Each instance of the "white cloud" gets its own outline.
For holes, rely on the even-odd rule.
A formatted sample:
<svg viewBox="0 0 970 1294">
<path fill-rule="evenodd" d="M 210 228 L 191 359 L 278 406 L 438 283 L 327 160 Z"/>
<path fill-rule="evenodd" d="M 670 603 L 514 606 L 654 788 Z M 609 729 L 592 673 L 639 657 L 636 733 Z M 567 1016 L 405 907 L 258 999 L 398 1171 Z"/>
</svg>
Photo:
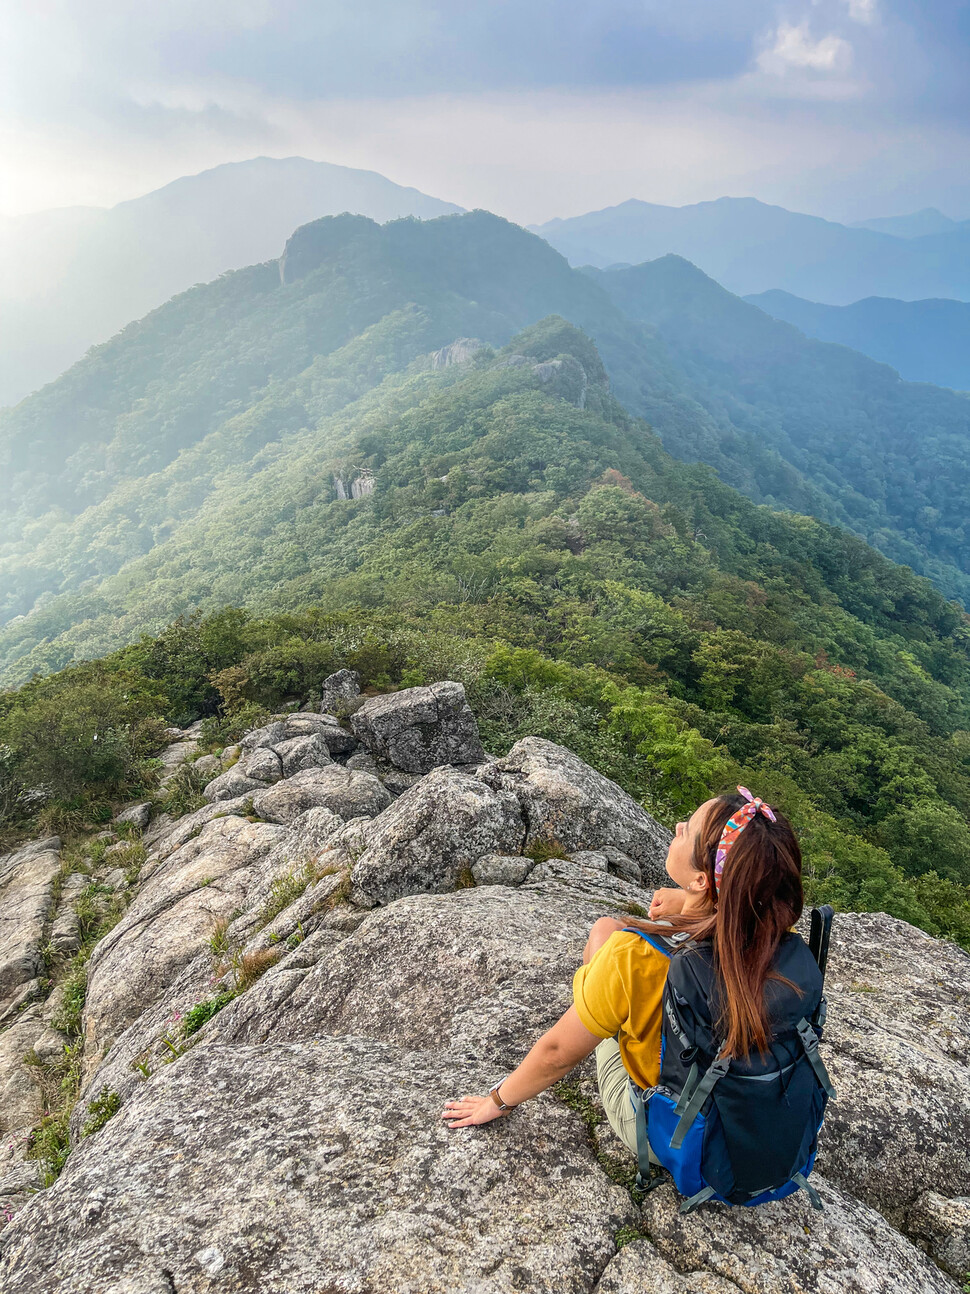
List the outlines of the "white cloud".
<svg viewBox="0 0 970 1294">
<path fill-rule="evenodd" d="M 817 40 L 812 38 L 807 20 L 797 25 L 782 23 L 769 39 L 770 43 L 758 56 L 757 64 L 762 71 L 771 75 L 784 76 L 794 69 L 801 71 L 809 70 L 819 73 L 845 72 L 852 63 L 852 47 L 848 41 L 834 34 L 826 35 Z"/>
<path fill-rule="evenodd" d="M 877 0 L 847 0 L 848 13 L 850 20 L 867 26 L 876 20 L 878 10 Z"/>
</svg>

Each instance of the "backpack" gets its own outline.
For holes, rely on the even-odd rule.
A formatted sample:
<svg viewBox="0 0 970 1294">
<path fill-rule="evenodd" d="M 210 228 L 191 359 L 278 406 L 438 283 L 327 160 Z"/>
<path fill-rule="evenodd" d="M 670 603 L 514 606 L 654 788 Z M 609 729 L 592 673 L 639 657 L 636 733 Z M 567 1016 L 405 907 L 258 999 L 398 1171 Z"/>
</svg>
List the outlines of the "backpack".
<svg viewBox="0 0 970 1294">
<path fill-rule="evenodd" d="M 723 1043 L 714 1033 L 718 1013 L 718 986 L 711 942 L 686 944 L 686 932 L 669 937 L 630 929 L 671 960 L 662 1002 L 661 1070 L 657 1087 L 645 1092 L 630 1081 L 630 1093 L 636 1113 L 640 1189 L 650 1190 L 664 1178 L 650 1164 L 648 1147 L 672 1176 L 679 1194 L 687 1197 L 680 1211 L 687 1214 L 708 1200 L 750 1207 L 777 1200 L 804 1188 L 815 1208 L 822 1209 L 821 1200 L 808 1178 L 815 1161 L 818 1137 L 828 1099 L 836 1096 L 818 1051 L 826 1007 L 822 992 L 831 908 L 813 911 L 812 947 L 793 931 L 782 939 L 771 967 L 797 988 L 769 979 L 765 992 L 772 1037 L 766 1054 L 719 1060 Z"/>
</svg>

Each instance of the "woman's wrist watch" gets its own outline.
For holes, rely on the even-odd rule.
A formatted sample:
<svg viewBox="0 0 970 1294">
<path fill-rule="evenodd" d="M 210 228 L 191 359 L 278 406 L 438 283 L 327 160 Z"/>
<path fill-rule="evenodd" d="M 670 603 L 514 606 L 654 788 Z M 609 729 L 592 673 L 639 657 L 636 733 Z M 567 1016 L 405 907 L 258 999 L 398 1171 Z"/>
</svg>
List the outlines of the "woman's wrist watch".
<svg viewBox="0 0 970 1294">
<path fill-rule="evenodd" d="M 507 1111 L 516 1107 L 506 1103 L 502 1098 L 500 1092 L 501 1085 L 508 1079 L 503 1079 L 491 1089 L 489 1093 L 499 1110 L 503 1112 Z"/>
</svg>

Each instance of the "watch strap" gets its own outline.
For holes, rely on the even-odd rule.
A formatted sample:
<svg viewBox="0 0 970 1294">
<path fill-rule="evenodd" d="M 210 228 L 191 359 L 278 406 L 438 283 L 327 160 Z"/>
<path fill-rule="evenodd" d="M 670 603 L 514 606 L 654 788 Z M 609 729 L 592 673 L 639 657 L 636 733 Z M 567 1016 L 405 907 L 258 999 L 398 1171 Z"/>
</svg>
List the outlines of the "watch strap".
<svg viewBox="0 0 970 1294">
<path fill-rule="evenodd" d="M 489 1093 L 499 1110 L 504 1112 L 514 1107 L 504 1102 L 500 1094 L 500 1089 L 504 1079 L 491 1088 Z"/>
</svg>

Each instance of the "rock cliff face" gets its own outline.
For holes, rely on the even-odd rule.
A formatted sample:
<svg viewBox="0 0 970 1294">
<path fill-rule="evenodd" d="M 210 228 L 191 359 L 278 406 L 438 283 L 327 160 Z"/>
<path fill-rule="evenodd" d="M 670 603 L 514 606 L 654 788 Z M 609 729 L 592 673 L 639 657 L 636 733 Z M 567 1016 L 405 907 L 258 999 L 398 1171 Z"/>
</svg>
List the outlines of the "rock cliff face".
<svg viewBox="0 0 970 1294">
<path fill-rule="evenodd" d="M 353 741 L 320 741 L 312 716 L 281 716 L 245 739 L 241 756 L 261 790 L 215 799 L 182 818 L 155 820 L 145 833 L 148 850 L 123 917 L 91 954 L 84 1011 L 84 1080 L 72 1123 L 75 1147 L 56 1183 L 31 1195 L 33 1160 L 23 1161 L 23 1133 L 37 1121 L 39 1102 L 19 1058 L 28 1047 L 58 1046 L 48 1002 L 39 1002 L 38 947 L 51 924 L 58 841 L 44 841 L 0 861 L 0 970 L 14 1021 L 0 1037 L 0 1074 L 7 1125 L 0 1192 L 16 1211 L 0 1238 L 0 1286 L 11 1294 L 209 1294 L 216 1291 L 284 1291 L 288 1294 L 488 1294 L 532 1290 L 560 1294 L 941 1294 L 959 1289 L 970 1261 L 970 956 L 878 913 L 836 918 L 829 972 L 830 1025 L 823 1048 L 840 1097 L 829 1109 L 816 1178 L 826 1209 L 819 1215 L 800 1196 L 752 1212 L 710 1205 L 683 1219 L 670 1186 L 635 1199 L 630 1156 L 604 1125 L 589 1062 L 567 1083 L 482 1129 L 449 1132 L 438 1117 L 446 1098 L 494 1084 L 564 1010 L 589 927 L 598 916 L 642 911 L 662 874 L 669 834 L 615 785 L 555 744 L 528 737 L 501 759 L 482 758 L 463 698 L 449 684 L 448 703 L 428 712 L 427 688 L 382 700 L 353 725 L 375 771 L 354 770 Z M 479 756 L 399 780 L 387 753 L 456 750 L 457 734 Z M 285 774 L 293 740 L 312 740 L 316 763 Z M 81 1134 L 108 1093 L 120 1110 L 92 1135 Z M 215 783 L 233 753 L 205 765 Z"/>
</svg>

